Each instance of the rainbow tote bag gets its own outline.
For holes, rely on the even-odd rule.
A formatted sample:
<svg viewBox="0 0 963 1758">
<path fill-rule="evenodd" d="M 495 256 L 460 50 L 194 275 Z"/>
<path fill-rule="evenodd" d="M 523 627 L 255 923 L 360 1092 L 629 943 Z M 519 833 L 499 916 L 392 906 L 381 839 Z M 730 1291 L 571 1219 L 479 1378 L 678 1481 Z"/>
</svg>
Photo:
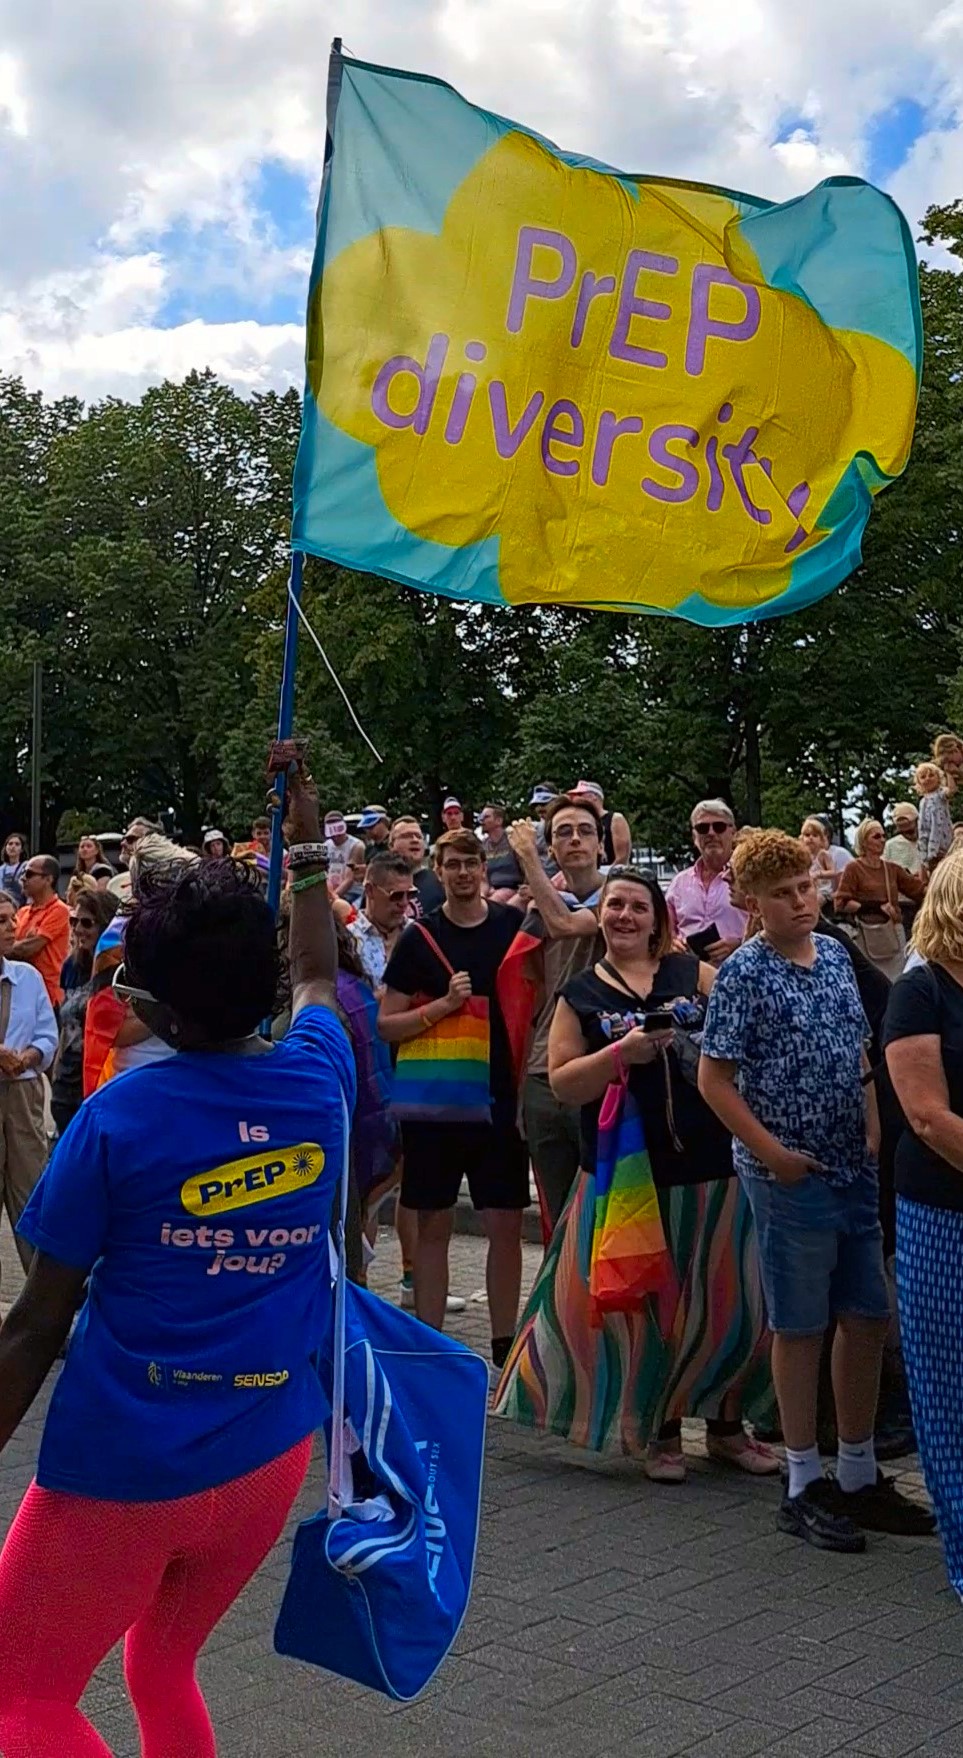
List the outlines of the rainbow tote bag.
<svg viewBox="0 0 963 1758">
<path fill-rule="evenodd" d="M 491 1122 L 490 1076 L 490 1018 L 488 998 L 471 995 L 460 1009 L 399 1046 L 395 1072 L 391 1110 L 394 1117 L 402 1121 L 451 1122 Z M 420 922 L 415 924 L 450 977 L 454 970 L 431 934 Z M 436 997 L 417 997 L 414 1004 L 425 1004 Z"/>
</svg>

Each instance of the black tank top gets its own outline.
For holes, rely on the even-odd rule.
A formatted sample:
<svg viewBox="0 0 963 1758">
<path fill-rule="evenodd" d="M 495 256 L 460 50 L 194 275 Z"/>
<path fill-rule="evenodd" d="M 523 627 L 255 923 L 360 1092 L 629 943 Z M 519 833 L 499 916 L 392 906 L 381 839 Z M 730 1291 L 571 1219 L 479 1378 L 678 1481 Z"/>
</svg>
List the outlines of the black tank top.
<svg viewBox="0 0 963 1758">
<path fill-rule="evenodd" d="M 671 1050 L 666 1058 L 629 1068 L 629 1086 L 640 1108 L 655 1184 L 661 1186 L 706 1182 L 733 1176 L 731 1137 L 691 1084 L 686 1081 Z M 572 978 L 560 993 L 578 1016 L 589 1053 L 613 1041 L 602 1023 L 608 1019 L 618 1028 L 640 1023 L 644 1013 L 698 995 L 699 960 L 692 955 L 671 953 L 661 960 L 643 1010 L 621 987 L 596 974 L 594 967 Z M 581 1159 L 584 1170 L 595 1172 L 598 1120 L 602 1100 L 580 1108 Z M 671 1122 L 666 1088 L 667 1072 L 671 1087 Z"/>
</svg>

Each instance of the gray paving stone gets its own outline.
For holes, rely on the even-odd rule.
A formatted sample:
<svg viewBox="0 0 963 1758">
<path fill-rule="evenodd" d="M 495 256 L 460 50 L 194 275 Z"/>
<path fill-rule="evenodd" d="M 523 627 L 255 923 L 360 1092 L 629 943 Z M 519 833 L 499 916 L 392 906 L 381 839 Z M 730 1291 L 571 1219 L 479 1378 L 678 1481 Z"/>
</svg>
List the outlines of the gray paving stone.
<svg viewBox="0 0 963 1758">
<path fill-rule="evenodd" d="M 278 1548 L 207 1644 L 199 1670 L 225 1758 L 525 1758 L 825 1758 L 844 1750 L 850 1758 L 963 1758 L 963 1622 L 935 1545 L 873 1538 L 864 1557 L 829 1557 L 776 1534 L 774 1486 L 747 1483 L 699 1463 L 702 1427 L 685 1432 L 695 1460 L 686 1486 L 671 1493 L 645 1482 L 635 1461 L 581 1455 L 559 1442 L 494 1422 L 489 1434 L 485 1507 L 473 1603 L 455 1653 L 419 1704 L 399 1706 L 349 1683 L 272 1655 L 271 1631 L 288 1563 L 287 1540 Z M 115 1652 L 97 1670 L 83 1704 L 119 1758 L 138 1758 L 136 1731 Z M 44 1396 L 0 1457 L 0 1523 L 13 1515 L 34 1466 L 46 1401 Z M 478 1241 L 455 1240 L 456 1286 L 472 1292 L 483 1280 Z M 484 1342 L 488 1315 L 478 1305 L 451 1328 L 476 1345 Z M 300 1517 L 320 1505 L 324 1470 L 316 1461 L 298 1507 Z M 398 1275 L 390 1249 L 378 1272 L 387 1288 Z M 0 1240 L 5 1292 L 14 1287 Z"/>
</svg>

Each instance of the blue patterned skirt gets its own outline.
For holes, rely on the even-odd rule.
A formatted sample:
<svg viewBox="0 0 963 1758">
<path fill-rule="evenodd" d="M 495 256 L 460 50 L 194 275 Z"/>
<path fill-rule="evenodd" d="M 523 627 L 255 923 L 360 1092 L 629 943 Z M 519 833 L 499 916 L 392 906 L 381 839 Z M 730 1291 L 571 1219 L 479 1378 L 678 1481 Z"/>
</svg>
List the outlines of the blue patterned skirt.
<svg viewBox="0 0 963 1758">
<path fill-rule="evenodd" d="M 896 1261 L 901 1336 L 915 1430 L 926 1484 L 935 1507 L 951 1585 L 963 1599 L 963 1212 L 933 1207 L 897 1196 L 897 1238 Z"/>
</svg>

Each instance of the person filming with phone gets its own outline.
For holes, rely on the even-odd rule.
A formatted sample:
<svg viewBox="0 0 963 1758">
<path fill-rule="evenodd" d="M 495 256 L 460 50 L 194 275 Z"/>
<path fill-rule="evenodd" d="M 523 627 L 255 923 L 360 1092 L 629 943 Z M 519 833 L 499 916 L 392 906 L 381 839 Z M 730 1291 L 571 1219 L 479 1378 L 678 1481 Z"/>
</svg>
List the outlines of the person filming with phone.
<svg viewBox="0 0 963 1758">
<path fill-rule="evenodd" d="M 547 1058 L 552 1092 L 561 1103 L 580 1107 L 581 1171 L 572 1199 L 555 1232 L 497 1407 L 498 1412 L 531 1422 L 533 1405 L 524 1388 L 543 1377 L 546 1395 L 533 1420 L 587 1447 L 615 1446 L 642 1456 L 644 1471 L 654 1482 L 679 1483 L 686 1477 L 680 1423 L 686 1414 L 707 1418 L 707 1448 L 713 1460 L 757 1475 L 777 1472 L 778 1459 L 746 1434 L 741 1421 L 745 1398 L 769 1404 L 768 1338 L 746 1200 L 733 1173 L 731 1141 L 686 1075 L 679 1038 L 699 1026 L 716 971 L 690 953 L 675 953 L 667 901 L 657 883 L 633 867 L 612 867 L 598 905 L 605 954 L 563 985 L 551 1028 Z M 639 1113 L 665 1250 L 671 1262 L 672 1298 L 644 1295 L 636 1309 L 593 1320 L 590 1299 L 590 1257 L 598 1164 L 604 1150 L 604 1103 L 613 1084 L 625 1086 Z"/>
</svg>

